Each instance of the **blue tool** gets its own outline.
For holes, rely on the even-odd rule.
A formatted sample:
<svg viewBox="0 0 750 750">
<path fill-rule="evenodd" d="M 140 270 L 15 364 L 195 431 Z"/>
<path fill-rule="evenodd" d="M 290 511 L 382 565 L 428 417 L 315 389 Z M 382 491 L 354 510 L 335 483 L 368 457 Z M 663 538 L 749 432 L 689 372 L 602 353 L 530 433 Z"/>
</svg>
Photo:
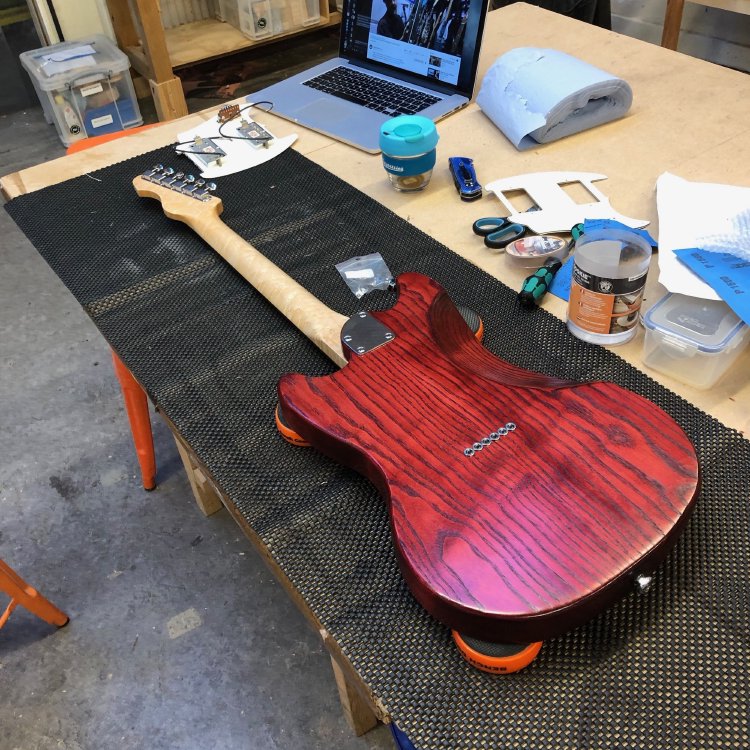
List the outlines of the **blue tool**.
<svg viewBox="0 0 750 750">
<path fill-rule="evenodd" d="M 507 245 L 523 236 L 527 232 L 527 227 L 522 224 L 510 222 L 507 218 L 499 217 L 485 217 L 475 221 L 472 226 L 474 233 L 484 237 L 485 246 L 495 249 L 501 249 L 506 247 Z"/>
<path fill-rule="evenodd" d="M 449 169 L 455 185 L 461 199 L 465 201 L 472 201 L 482 197 L 482 187 L 479 183 L 475 172 L 472 159 L 465 157 L 450 157 L 448 161 L 449 165 Z"/>
</svg>

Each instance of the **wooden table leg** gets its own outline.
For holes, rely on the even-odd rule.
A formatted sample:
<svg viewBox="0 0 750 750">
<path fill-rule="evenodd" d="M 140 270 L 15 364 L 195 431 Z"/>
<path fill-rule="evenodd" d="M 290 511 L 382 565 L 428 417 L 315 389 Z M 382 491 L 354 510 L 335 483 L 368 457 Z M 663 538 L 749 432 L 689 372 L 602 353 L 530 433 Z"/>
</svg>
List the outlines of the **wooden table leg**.
<svg viewBox="0 0 750 750">
<path fill-rule="evenodd" d="M 179 436 L 173 431 L 175 442 L 184 466 L 197 504 L 204 515 L 209 516 L 224 507 L 218 492 L 211 481 L 198 464 L 189 448 L 183 442 Z"/>
<path fill-rule="evenodd" d="M 348 681 L 344 672 L 334 657 L 330 656 L 331 662 L 338 691 L 345 718 L 357 736 L 361 736 L 378 725 L 378 720 L 371 708 L 352 684 Z"/>
<path fill-rule="evenodd" d="M 667 0 L 667 4 L 665 12 L 661 46 L 673 50 L 677 49 L 685 0 Z"/>
<path fill-rule="evenodd" d="M 131 60 L 136 68 L 148 81 L 159 121 L 175 119 L 187 115 L 188 111 L 180 79 L 175 76 L 170 59 L 158 4 L 152 0 L 107 0 L 109 10 L 119 47 L 126 53 L 130 51 Z M 143 55 L 132 52 L 139 46 L 143 48 Z"/>
</svg>

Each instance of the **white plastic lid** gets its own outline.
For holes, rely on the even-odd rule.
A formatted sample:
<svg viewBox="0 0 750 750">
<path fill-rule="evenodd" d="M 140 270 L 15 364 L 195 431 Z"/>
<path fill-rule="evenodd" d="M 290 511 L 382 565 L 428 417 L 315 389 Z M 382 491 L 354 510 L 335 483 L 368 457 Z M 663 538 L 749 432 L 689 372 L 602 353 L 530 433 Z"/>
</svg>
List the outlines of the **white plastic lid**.
<svg viewBox="0 0 750 750">
<path fill-rule="evenodd" d="M 669 293 L 655 304 L 646 314 L 642 320 L 647 328 L 661 332 L 684 341 L 703 351 L 715 353 L 726 349 L 735 337 L 741 333 L 746 326 L 724 301 L 716 300 L 706 300 L 673 293 Z"/>
<path fill-rule="evenodd" d="M 75 82 L 85 83 L 86 76 L 119 73 L 130 68 L 127 56 L 107 37 L 102 35 L 93 35 L 82 40 L 65 42 L 47 47 L 21 53 L 19 58 L 23 66 L 35 80 L 41 90 L 48 91 L 65 88 Z"/>
</svg>

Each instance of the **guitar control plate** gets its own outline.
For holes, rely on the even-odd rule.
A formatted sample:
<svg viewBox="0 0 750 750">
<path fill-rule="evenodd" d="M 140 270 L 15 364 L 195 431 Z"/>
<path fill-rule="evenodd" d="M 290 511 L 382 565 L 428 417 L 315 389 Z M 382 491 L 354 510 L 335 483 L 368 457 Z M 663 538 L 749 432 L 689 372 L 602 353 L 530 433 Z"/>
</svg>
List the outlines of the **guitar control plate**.
<svg viewBox="0 0 750 750">
<path fill-rule="evenodd" d="M 341 339 L 344 345 L 357 354 L 363 355 L 395 339 L 395 335 L 390 329 L 367 312 L 361 311 L 351 317 L 344 325 L 341 332 Z"/>
</svg>

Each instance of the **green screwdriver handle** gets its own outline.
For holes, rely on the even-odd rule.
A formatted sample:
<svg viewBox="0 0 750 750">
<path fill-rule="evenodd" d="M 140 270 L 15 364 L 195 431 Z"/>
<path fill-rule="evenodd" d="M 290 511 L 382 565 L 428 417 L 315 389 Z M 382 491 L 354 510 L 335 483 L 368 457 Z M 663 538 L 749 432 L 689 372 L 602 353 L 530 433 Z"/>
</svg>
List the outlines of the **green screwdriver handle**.
<svg viewBox="0 0 750 750">
<path fill-rule="evenodd" d="M 519 296 L 519 300 L 522 306 L 529 308 L 538 305 L 544 295 L 548 290 L 555 275 L 562 265 L 562 261 L 557 258 L 549 258 L 536 272 L 524 280 Z"/>
</svg>

